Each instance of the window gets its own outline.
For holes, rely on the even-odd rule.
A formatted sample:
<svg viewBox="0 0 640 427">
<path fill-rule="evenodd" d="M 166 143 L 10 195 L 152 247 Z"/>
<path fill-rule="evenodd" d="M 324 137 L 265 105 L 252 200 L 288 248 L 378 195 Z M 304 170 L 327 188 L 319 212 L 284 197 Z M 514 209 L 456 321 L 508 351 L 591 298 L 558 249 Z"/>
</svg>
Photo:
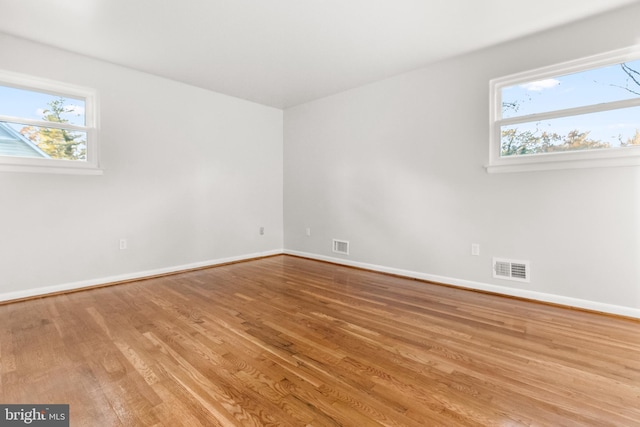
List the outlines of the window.
<svg viewBox="0 0 640 427">
<path fill-rule="evenodd" d="M 4 71 L 0 71 L 0 171 L 14 171 L 87 174 L 101 174 L 98 166 L 96 94 L 94 90 L 67 84 Z"/>
<path fill-rule="evenodd" d="M 501 172 L 620 165 L 640 165 L 640 48 L 631 48 L 492 80 L 490 84 L 491 92 L 491 112 L 490 163 L 487 167 L 488 172 Z"/>
</svg>

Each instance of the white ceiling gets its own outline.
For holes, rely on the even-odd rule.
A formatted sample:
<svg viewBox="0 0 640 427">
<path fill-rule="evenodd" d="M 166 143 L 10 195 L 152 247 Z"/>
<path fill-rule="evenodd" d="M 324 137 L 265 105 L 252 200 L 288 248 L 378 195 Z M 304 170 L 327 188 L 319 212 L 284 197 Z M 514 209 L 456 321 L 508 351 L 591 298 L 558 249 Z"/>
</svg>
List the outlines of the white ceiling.
<svg viewBox="0 0 640 427">
<path fill-rule="evenodd" d="M 285 108 L 418 68 L 442 59 L 485 47 L 639 1 L 636 0 L 0 0 L 0 31 L 233 96 L 280 108 Z"/>
</svg>

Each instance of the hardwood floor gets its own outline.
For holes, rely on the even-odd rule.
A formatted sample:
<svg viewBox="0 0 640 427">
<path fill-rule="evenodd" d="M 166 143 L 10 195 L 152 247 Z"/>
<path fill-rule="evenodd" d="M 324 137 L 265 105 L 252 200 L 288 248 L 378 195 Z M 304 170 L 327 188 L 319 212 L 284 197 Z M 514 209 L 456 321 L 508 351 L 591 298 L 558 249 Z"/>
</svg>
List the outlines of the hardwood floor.
<svg viewBox="0 0 640 427">
<path fill-rule="evenodd" d="M 0 403 L 69 403 L 71 426 L 416 426 L 640 426 L 640 322 L 439 286 L 287 256 L 279 256 L 122 285 L 0 306 Z"/>
</svg>

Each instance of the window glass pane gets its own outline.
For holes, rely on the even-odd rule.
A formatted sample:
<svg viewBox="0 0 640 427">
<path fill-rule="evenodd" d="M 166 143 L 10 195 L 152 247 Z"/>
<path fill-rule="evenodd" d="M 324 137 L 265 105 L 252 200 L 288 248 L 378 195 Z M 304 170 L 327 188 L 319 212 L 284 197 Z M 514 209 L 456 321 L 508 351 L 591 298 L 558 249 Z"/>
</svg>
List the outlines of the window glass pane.
<svg viewBox="0 0 640 427">
<path fill-rule="evenodd" d="M 87 139 L 87 133 L 83 132 L 43 127 L 29 126 L 14 123 L 0 122 L 0 156 L 28 157 L 86 161 Z"/>
<path fill-rule="evenodd" d="M 501 90 L 502 100 L 502 117 L 506 118 L 522 116 L 531 114 L 622 100 L 640 97 L 640 59 L 629 62 L 541 80 L 506 87 Z"/>
<path fill-rule="evenodd" d="M 67 123 L 80 126 L 85 126 L 85 101 L 82 99 L 67 97 L 49 94 L 42 92 L 21 89 L 5 86 L 0 86 L 0 115 L 58 122 Z"/>
<path fill-rule="evenodd" d="M 609 148 L 614 148 L 635 145 L 640 146 L 640 107 L 628 108 L 567 117 L 505 126 L 501 126 L 501 157 L 508 156 Z"/>
</svg>

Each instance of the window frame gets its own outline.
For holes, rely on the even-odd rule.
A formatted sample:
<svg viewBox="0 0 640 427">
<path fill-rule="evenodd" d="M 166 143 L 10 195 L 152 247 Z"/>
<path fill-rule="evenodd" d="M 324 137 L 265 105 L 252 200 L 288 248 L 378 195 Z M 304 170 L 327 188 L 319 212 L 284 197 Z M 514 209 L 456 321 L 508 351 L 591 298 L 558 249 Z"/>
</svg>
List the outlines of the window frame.
<svg viewBox="0 0 640 427">
<path fill-rule="evenodd" d="M 43 78 L 4 70 L 0 70 L 0 85 L 29 91 L 44 92 L 48 94 L 66 97 L 83 99 L 85 103 L 85 125 L 83 126 L 19 117 L 0 115 L 0 121 L 35 126 L 85 132 L 87 136 L 86 146 L 87 156 L 86 160 L 72 160 L 45 158 L 35 158 L 0 155 L 0 172 L 22 172 L 68 174 L 99 175 L 103 172 L 99 166 L 98 123 L 98 95 L 96 90 L 89 88 Z"/>
<path fill-rule="evenodd" d="M 640 97 L 624 100 L 550 111 L 502 119 L 502 88 L 565 75 L 640 59 L 640 46 L 634 46 L 522 72 L 490 80 L 490 149 L 489 164 L 485 166 L 488 173 L 512 172 L 618 166 L 640 166 L 640 147 L 619 147 L 607 149 L 545 153 L 505 157 L 501 156 L 501 126 L 520 123 L 529 123 L 537 120 L 552 119 L 640 106 Z"/>
</svg>

